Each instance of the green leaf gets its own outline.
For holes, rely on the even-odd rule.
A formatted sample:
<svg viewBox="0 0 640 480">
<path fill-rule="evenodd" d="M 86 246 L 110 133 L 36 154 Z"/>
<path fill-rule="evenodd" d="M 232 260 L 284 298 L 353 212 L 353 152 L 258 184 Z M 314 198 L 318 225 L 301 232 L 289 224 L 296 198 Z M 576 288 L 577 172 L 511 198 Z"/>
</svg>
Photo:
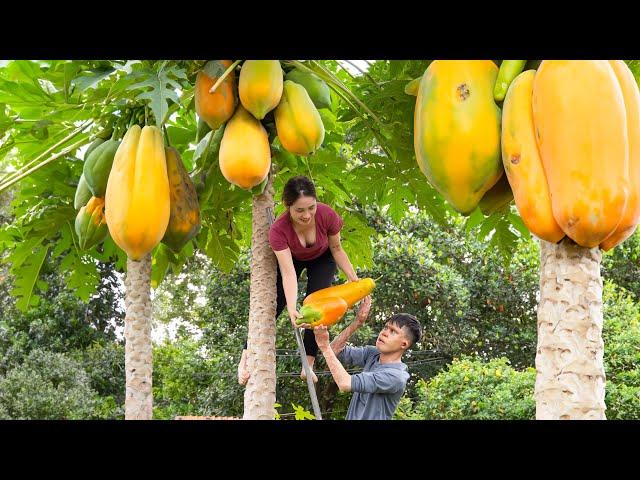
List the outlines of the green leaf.
<svg viewBox="0 0 640 480">
<path fill-rule="evenodd" d="M 238 257 L 239 251 L 238 245 L 229 237 L 227 233 L 220 233 L 215 231 L 211 231 L 205 248 L 205 252 L 214 263 L 218 267 L 226 273 L 230 272 L 235 262 Z"/>
<path fill-rule="evenodd" d="M 485 217 L 482 213 L 479 208 L 476 208 L 467 219 L 465 225 L 465 229 L 466 233 L 468 233 L 483 222 Z"/>
<path fill-rule="evenodd" d="M 510 212 L 508 215 L 508 218 L 513 226 L 521 233 L 524 238 L 529 238 L 531 235 L 528 229 L 520 216 Z"/>
<path fill-rule="evenodd" d="M 86 256 L 86 260 L 79 256 L 74 252 L 65 257 L 60 264 L 60 269 L 69 272 L 67 279 L 67 284 L 82 301 L 87 302 L 91 296 L 96 292 L 99 279 L 99 274 L 96 263 L 91 256 Z"/>
<path fill-rule="evenodd" d="M 169 254 L 169 250 L 162 242 L 154 251 L 152 259 L 151 282 L 151 288 L 157 289 L 162 282 L 167 272 L 170 263 Z"/>
<path fill-rule="evenodd" d="M 33 291 L 39 276 L 40 272 L 48 251 L 48 247 L 43 247 L 31 252 L 31 256 L 21 264 L 19 269 L 15 268 L 11 270 L 15 278 L 14 285 L 15 287 L 12 292 L 12 295 L 17 298 L 16 306 L 23 312 L 27 311 L 30 306 L 34 306 L 38 304 L 39 300 L 38 296 L 34 295 Z"/>
<path fill-rule="evenodd" d="M 179 97 L 174 89 L 179 89 L 182 87 L 177 82 L 169 77 L 170 74 L 180 76 L 184 74 L 174 67 L 167 70 L 161 69 L 157 72 L 146 71 L 147 78 L 126 88 L 129 90 L 137 90 L 151 87 L 151 90 L 140 93 L 136 96 L 136 99 L 143 100 L 148 100 L 158 126 L 165 122 L 168 111 L 168 104 L 169 100 L 179 104 Z M 174 88 L 169 88 L 170 85 Z"/>
</svg>

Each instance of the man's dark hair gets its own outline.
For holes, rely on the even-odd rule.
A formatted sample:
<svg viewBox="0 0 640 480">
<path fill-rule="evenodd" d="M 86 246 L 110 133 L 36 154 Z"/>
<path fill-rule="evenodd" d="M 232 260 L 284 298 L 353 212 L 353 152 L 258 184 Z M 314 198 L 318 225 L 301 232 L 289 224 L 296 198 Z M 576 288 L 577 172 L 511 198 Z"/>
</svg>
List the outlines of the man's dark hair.
<svg viewBox="0 0 640 480">
<path fill-rule="evenodd" d="M 412 346 L 420 340 L 422 332 L 421 331 L 421 325 L 415 316 L 407 313 L 399 313 L 392 316 L 388 321 L 390 323 L 395 325 L 401 329 L 406 328 L 405 333 L 410 341 L 410 346 Z"/>
<path fill-rule="evenodd" d="M 289 207 L 302 196 L 309 196 L 317 199 L 315 187 L 312 181 L 307 176 L 294 176 L 288 180 L 283 189 L 282 199 L 285 205 Z"/>
</svg>

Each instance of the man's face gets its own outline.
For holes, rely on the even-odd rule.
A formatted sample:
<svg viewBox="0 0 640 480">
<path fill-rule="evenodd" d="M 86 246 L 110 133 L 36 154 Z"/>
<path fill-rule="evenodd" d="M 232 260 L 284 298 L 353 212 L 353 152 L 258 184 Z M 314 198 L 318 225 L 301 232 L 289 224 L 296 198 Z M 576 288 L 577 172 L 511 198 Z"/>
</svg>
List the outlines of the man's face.
<svg viewBox="0 0 640 480">
<path fill-rule="evenodd" d="M 381 353 L 393 353 L 401 350 L 405 350 L 409 343 L 408 339 L 406 338 L 402 329 L 393 323 L 387 322 L 386 324 L 380 333 L 376 341 L 376 346 Z"/>
</svg>

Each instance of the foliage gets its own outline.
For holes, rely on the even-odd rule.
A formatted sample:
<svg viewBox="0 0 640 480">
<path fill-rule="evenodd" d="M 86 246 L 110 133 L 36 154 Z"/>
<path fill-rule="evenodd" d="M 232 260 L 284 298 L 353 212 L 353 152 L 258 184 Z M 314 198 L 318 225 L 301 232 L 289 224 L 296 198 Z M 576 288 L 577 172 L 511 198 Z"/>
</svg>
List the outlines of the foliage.
<svg viewBox="0 0 640 480">
<path fill-rule="evenodd" d="M 81 365 L 64 354 L 35 349 L 25 359 L 24 363 L 11 369 L 4 377 L 0 377 L 0 411 L 7 419 L 81 419 L 100 418 L 105 410 L 95 391 L 91 388 L 89 378 Z"/>
</svg>

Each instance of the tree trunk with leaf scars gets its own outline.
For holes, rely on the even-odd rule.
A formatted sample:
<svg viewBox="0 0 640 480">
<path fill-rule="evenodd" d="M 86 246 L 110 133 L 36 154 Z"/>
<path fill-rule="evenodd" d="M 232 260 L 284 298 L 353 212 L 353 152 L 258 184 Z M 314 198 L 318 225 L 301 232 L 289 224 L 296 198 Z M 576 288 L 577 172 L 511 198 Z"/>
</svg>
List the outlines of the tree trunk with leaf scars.
<svg viewBox="0 0 640 480">
<path fill-rule="evenodd" d="M 605 373 L 603 363 L 604 344 L 602 337 L 603 316 L 602 295 L 603 284 L 600 272 L 601 254 L 599 247 L 589 249 L 581 247 L 564 238 L 558 245 L 540 240 L 540 298 L 538 308 L 538 340 L 535 364 L 537 372 L 535 387 L 536 419 L 605 419 Z"/>
<path fill-rule="evenodd" d="M 272 178 L 271 173 L 263 194 L 253 196 L 252 219 L 252 243 L 250 287 L 250 303 L 248 337 L 248 349 L 247 366 L 251 374 L 246 387 L 244 399 L 244 419 L 257 420 L 271 420 L 275 419 L 276 385 L 276 357 L 275 353 L 276 325 L 275 317 L 276 307 L 276 258 L 269 244 L 268 233 L 274 209 Z"/>
<path fill-rule="evenodd" d="M 125 420 L 148 420 L 152 419 L 153 400 L 152 395 L 152 348 L 151 333 L 152 307 L 150 295 L 151 255 L 147 254 L 141 261 L 127 260 L 127 272 L 125 280 L 126 293 L 125 300 L 126 310 L 124 335 L 125 339 L 125 359 L 126 381 L 125 414 Z"/>
</svg>

